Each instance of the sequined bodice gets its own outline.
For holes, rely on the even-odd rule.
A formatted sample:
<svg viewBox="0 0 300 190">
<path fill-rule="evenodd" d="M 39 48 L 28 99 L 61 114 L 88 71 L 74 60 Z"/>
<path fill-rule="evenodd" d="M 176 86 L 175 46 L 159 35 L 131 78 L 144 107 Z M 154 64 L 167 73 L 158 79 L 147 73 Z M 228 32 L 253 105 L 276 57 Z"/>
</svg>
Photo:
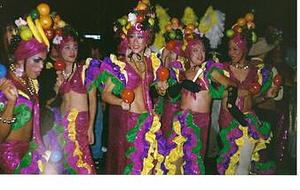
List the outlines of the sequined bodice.
<svg viewBox="0 0 300 190">
<path fill-rule="evenodd" d="M 79 64 L 77 64 L 77 68 L 76 68 L 75 72 L 72 77 L 69 81 L 65 80 L 61 86 L 59 91 L 61 95 L 62 95 L 71 91 L 71 90 L 77 93 L 81 94 L 85 94 L 87 93 L 86 89 L 82 80 L 82 76 L 83 65 Z"/>
</svg>

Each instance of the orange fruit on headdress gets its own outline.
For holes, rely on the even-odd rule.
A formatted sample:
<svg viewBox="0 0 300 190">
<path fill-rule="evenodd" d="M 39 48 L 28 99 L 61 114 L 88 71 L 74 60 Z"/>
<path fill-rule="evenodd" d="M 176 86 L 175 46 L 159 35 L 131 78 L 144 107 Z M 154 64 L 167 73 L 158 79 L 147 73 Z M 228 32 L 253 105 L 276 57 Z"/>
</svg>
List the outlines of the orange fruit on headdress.
<svg viewBox="0 0 300 190">
<path fill-rule="evenodd" d="M 136 6 L 137 10 L 146 10 L 147 9 L 147 5 L 144 3 L 140 2 L 137 6 L 137 8 Z"/>
<path fill-rule="evenodd" d="M 42 3 L 38 5 L 37 8 L 38 11 L 41 16 L 46 16 L 50 13 L 50 9 L 49 5 L 45 3 Z"/>
</svg>

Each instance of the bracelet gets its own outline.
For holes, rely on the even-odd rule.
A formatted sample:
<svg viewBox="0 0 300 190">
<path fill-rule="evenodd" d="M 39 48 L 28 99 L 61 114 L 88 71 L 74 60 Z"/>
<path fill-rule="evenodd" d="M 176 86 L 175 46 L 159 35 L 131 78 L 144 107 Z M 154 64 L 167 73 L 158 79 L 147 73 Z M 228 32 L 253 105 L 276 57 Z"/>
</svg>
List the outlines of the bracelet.
<svg viewBox="0 0 300 190">
<path fill-rule="evenodd" d="M 0 121 L 4 124 L 10 125 L 11 124 L 15 123 L 16 119 L 14 116 L 13 118 L 9 120 L 10 119 L 6 119 L 2 118 L 2 114 L 0 114 Z"/>
</svg>

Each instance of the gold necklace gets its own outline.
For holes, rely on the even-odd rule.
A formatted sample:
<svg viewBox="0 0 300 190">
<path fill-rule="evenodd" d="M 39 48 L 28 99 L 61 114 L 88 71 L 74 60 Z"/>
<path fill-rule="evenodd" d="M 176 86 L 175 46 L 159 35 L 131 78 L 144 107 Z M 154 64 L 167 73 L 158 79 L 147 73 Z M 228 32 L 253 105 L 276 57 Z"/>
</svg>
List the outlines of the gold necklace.
<svg viewBox="0 0 300 190">
<path fill-rule="evenodd" d="M 27 84 L 26 80 L 24 80 L 21 76 L 19 79 L 22 83 L 26 89 L 27 89 L 30 94 L 31 95 L 32 95 L 36 94 L 35 89 L 33 82 L 33 80 L 29 78 L 27 78 L 29 82 L 28 83 L 30 84 Z"/>
<path fill-rule="evenodd" d="M 237 64 L 233 64 L 231 65 L 238 69 L 241 69 L 246 70 L 250 67 L 249 66 L 247 63 L 245 66 L 241 66 Z"/>
<path fill-rule="evenodd" d="M 35 90 L 35 89 L 32 79 L 31 80 L 28 76 L 27 78 L 29 82 L 29 86 L 26 81 L 27 80 L 25 80 L 21 77 L 16 76 L 27 90 L 30 94 L 30 95 L 34 95 L 36 93 Z M 12 64 L 10 64 L 10 69 L 14 75 L 16 75 L 15 73 L 15 69 L 16 70 L 14 65 Z"/>
</svg>

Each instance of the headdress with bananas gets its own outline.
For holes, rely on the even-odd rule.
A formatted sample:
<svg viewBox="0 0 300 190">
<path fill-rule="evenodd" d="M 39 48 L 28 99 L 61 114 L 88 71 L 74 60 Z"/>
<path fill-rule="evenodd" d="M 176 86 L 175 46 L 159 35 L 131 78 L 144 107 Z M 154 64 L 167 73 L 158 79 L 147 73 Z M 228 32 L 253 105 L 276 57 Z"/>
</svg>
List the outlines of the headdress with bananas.
<svg viewBox="0 0 300 190">
<path fill-rule="evenodd" d="M 52 40 L 54 36 L 54 28 L 64 23 L 64 22 L 60 20 L 60 16 L 54 12 L 50 13 L 50 9 L 49 5 L 45 3 L 41 3 L 34 9 L 28 15 L 25 19 L 21 18 L 21 17 L 14 22 L 18 28 L 18 32 L 16 36 L 14 36 L 12 40 L 12 44 L 16 59 L 19 60 L 29 57 L 41 51 L 46 46 L 49 50 L 50 44 L 49 40 Z"/>
</svg>

